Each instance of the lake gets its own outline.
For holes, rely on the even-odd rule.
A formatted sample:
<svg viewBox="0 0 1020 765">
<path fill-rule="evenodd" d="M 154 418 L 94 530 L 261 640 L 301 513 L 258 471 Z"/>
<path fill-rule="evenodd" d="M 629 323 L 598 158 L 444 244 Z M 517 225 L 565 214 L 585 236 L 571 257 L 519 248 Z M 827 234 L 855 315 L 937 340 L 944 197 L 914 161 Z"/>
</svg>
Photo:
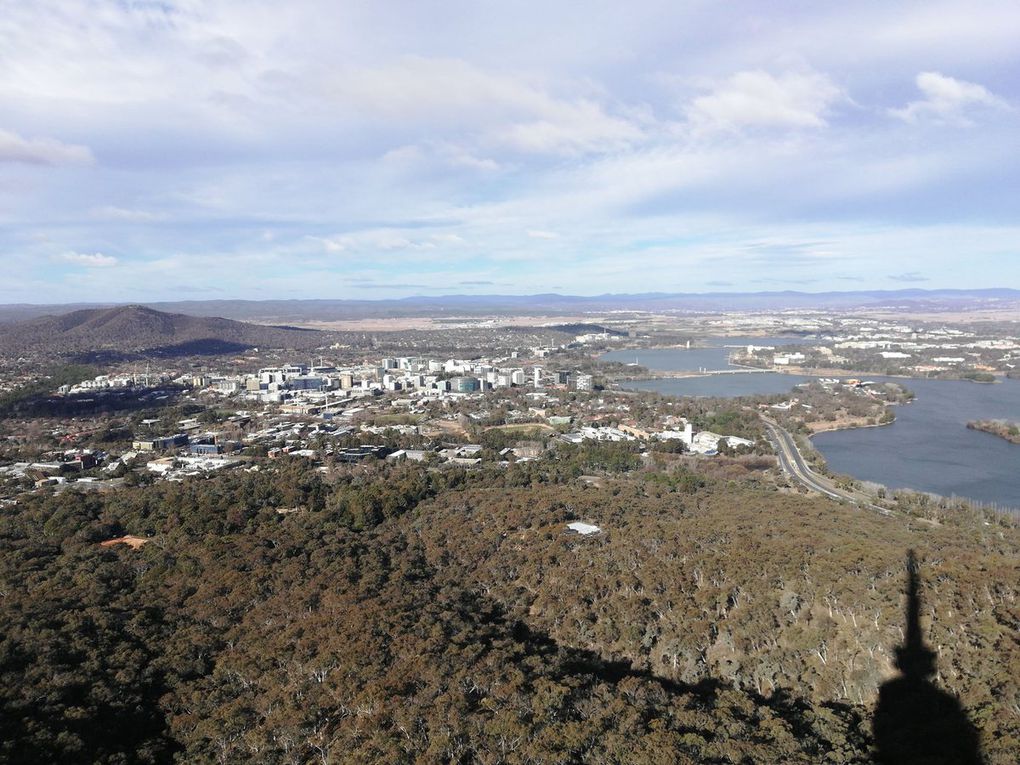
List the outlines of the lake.
<svg viewBox="0 0 1020 765">
<path fill-rule="evenodd" d="M 703 338 L 697 342 L 708 347 L 628 350 L 611 351 L 600 357 L 601 360 L 628 363 L 636 362 L 650 370 L 661 371 L 686 372 L 704 370 L 717 370 L 729 368 L 728 358 L 731 353 L 737 350 L 736 346 L 756 345 L 761 346 L 779 346 L 805 343 L 804 338 L 731 337 L 729 338 Z"/>
<path fill-rule="evenodd" d="M 877 482 L 893 488 L 912 488 L 948 496 L 955 495 L 1011 507 L 1020 507 L 1020 447 L 994 435 L 967 429 L 966 422 L 979 419 L 1001 419 L 1020 420 L 1020 380 L 1008 380 L 995 384 L 978 384 L 966 381 L 900 379 L 894 380 L 917 393 L 916 401 L 896 408 L 897 421 L 887 427 L 846 430 L 818 434 L 812 440 L 834 471 Z M 887 381 L 892 378 L 867 378 Z"/>
<path fill-rule="evenodd" d="M 959 496 L 1009 507 L 1020 507 L 1020 447 L 995 436 L 965 428 L 968 421 L 980 419 L 1020 420 L 1020 380 L 1006 380 L 997 384 L 865 376 L 869 380 L 898 382 L 918 394 L 915 402 L 896 408 L 897 420 L 889 426 L 828 432 L 816 435 L 812 440 L 834 471 L 895 488 L 908 488 L 950 496 Z M 744 374 L 634 381 L 626 384 L 628 388 L 655 391 L 668 395 L 730 397 L 788 392 L 798 383 L 811 378 L 778 374 Z M 648 368 L 681 371 L 691 351 L 662 349 L 653 356 L 645 350 L 637 355 Z M 760 337 L 753 345 L 779 344 Z M 727 368 L 724 350 L 721 365 L 716 369 Z M 612 360 L 623 360 L 616 351 Z"/>
</svg>

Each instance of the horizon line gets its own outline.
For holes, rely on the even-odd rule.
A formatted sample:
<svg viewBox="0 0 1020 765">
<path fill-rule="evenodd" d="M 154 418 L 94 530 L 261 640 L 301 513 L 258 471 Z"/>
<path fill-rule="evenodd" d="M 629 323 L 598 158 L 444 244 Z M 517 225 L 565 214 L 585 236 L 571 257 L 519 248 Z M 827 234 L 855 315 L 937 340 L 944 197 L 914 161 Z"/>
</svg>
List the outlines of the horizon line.
<svg viewBox="0 0 1020 765">
<path fill-rule="evenodd" d="M 439 295 L 418 294 L 400 297 L 362 298 L 340 297 L 273 297 L 261 298 L 227 297 L 194 298 L 116 301 L 112 300 L 44 302 L 20 302 L 0 303 L 0 307 L 92 306 L 97 307 L 191 303 L 247 302 L 254 303 L 283 302 L 319 302 L 364 303 L 405 302 L 418 300 L 467 299 L 475 300 L 541 298 L 587 300 L 608 299 L 659 298 L 713 298 L 767 296 L 801 296 L 808 297 L 852 295 L 891 295 L 909 293 L 935 294 L 940 293 L 965 294 L 990 293 L 1016 293 L 1020 298 L 1020 288 L 1012 287 L 947 288 L 906 287 L 895 289 L 869 289 L 808 291 L 804 290 L 719 291 L 707 292 L 665 292 L 661 291 L 584 294 L 549 292 L 525 293 L 447 293 Z"/>
</svg>

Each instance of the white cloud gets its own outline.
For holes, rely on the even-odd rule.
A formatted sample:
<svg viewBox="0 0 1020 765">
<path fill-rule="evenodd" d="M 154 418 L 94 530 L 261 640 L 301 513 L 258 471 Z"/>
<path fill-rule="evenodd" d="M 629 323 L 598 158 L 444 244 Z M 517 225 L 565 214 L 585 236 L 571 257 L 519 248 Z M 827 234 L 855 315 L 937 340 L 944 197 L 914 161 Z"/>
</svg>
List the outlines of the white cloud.
<svg viewBox="0 0 1020 765">
<path fill-rule="evenodd" d="M 459 168 L 482 173 L 497 173 L 501 168 L 500 164 L 491 158 L 479 157 L 464 147 L 451 142 L 430 140 L 413 145 L 405 145 L 386 151 L 381 158 L 383 164 L 391 168 L 405 170 L 425 170 L 436 167 L 442 172 L 448 172 L 450 168 Z"/>
<path fill-rule="evenodd" d="M 916 78 L 916 85 L 925 98 L 910 102 L 904 108 L 889 110 L 892 115 L 911 123 L 929 119 L 941 122 L 954 122 L 962 124 L 970 124 L 964 113 L 974 107 L 1008 108 L 1006 102 L 978 84 L 956 79 L 937 72 L 930 71 L 919 73 Z"/>
<path fill-rule="evenodd" d="M 338 253 L 346 251 L 349 247 L 340 240 L 326 237 L 313 236 L 309 235 L 306 239 L 320 244 L 325 251 L 329 253 Z"/>
<path fill-rule="evenodd" d="M 450 233 L 438 233 L 410 238 L 395 229 L 369 229 L 354 233 L 334 236 L 319 236 L 309 235 L 304 238 L 319 244 L 326 253 L 390 252 L 405 250 L 430 251 L 466 245 L 466 240 L 458 234 Z"/>
<path fill-rule="evenodd" d="M 818 128 L 826 126 L 826 118 L 835 103 L 844 97 L 843 92 L 825 75 L 813 72 L 784 74 L 777 76 L 761 70 L 738 72 L 709 93 L 694 100 L 687 110 L 688 118 L 696 129 L 721 129 L 732 130 L 744 127 L 773 127 Z"/>
<path fill-rule="evenodd" d="M 103 254 L 98 252 L 90 254 L 71 251 L 60 254 L 59 259 L 74 264 L 90 268 L 101 268 L 110 267 L 115 265 L 119 262 L 116 257 Z"/>
<path fill-rule="evenodd" d="M 528 1 L 480 11 L 450 5 L 211 0 L 0 2 L 0 100 L 4 111 L 0 148 L 0 176 L 0 267 L 9 280 L 37 278 L 41 295 L 55 264 L 77 273 L 61 287 L 73 299 L 173 293 L 173 285 L 218 281 L 233 295 L 326 294 L 362 264 L 379 264 L 378 284 L 437 284 L 439 268 L 451 268 L 448 284 L 476 278 L 544 288 L 557 283 L 595 291 L 624 286 L 621 268 L 633 289 L 668 273 L 689 281 L 705 249 L 717 253 L 702 273 L 732 272 L 735 286 L 795 266 L 776 250 L 757 249 L 757 262 L 726 238 L 732 230 L 760 242 L 765 225 L 790 225 L 790 232 L 885 226 L 851 255 L 886 254 L 852 272 L 857 276 L 922 271 L 940 284 L 953 266 L 914 261 L 887 265 L 917 238 L 933 251 L 948 252 L 949 244 L 912 229 L 936 221 L 1013 226 L 1020 159 L 1002 150 L 1015 136 L 1013 113 L 970 131 L 930 130 L 919 143 L 885 107 L 925 124 L 976 119 L 994 103 L 1020 104 L 1017 0 L 989 0 L 978 14 L 960 0 L 908 0 L 909 10 L 872 0 L 859 4 L 780 4 L 764 15 L 755 0 L 737 0 L 724 12 L 711 2 L 594 4 L 579 27 L 576 11 Z M 1016 283 L 1020 272 L 1006 234 L 995 236 L 1004 274 L 987 271 L 994 283 Z M 45 141 L 44 136 L 87 145 L 99 160 L 83 184 L 78 171 L 27 162 L 91 161 L 89 149 Z M 117 267 L 101 269 L 105 251 L 117 254 Z M 854 108 L 844 91 L 880 109 Z M 971 252 L 962 232 L 952 247 Z M 972 81 L 960 82 L 934 72 L 958 73 Z M 480 263 L 493 271 L 463 275 Z"/>
<path fill-rule="evenodd" d="M 0 129 L 0 162 L 12 162 L 41 165 L 89 164 L 94 161 L 91 151 L 85 146 L 64 143 L 50 138 L 27 139 L 13 132 Z"/>
<path fill-rule="evenodd" d="M 344 105 L 356 112 L 374 119 L 405 120 L 423 127 L 449 126 L 472 133 L 479 142 L 525 153 L 583 153 L 623 148 L 641 139 L 645 133 L 637 121 L 610 113 L 607 107 L 589 95 L 580 94 L 569 97 L 556 97 L 544 83 L 520 76 L 490 72 L 459 59 L 407 57 L 385 67 L 349 71 L 337 78 L 332 94 Z"/>
<path fill-rule="evenodd" d="M 466 244 L 466 241 L 461 235 L 449 233 L 451 234 L 437 234 L 432 236 L 432 238 L 437 244 L 454 245 L 462 245 Z"/>
<path fill-rule="evenodd" d="M 102 220 L 132 222 L 151 222 L 165 219 L 165 215 L 138 209 L 132 209 L 113 206 L 104 206 L 104 207 L 90 209 L 90 216 L 97 219 Z"/>
</svg>

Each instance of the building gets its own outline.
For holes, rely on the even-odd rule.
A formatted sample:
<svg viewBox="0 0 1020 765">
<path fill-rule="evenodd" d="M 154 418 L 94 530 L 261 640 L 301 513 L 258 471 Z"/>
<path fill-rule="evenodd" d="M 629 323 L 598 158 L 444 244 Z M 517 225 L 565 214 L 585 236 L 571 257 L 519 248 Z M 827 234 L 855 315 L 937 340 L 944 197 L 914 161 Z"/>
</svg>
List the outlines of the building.
<svg viewBox="0 0 1020 765">
<path fill-rule="evenodd" d="M 593 391 L 593 376 L 588 374 L 578 374 L 575 379 L 575 386 L 578 391 Z"/>
<path fill-rule="evenodd" d="M 798 352 L 782 354 L 775 354 L 773 357 L 773 364 L 786 366 L 799 363 L 806 360 L 805 354 Z"/>
<path fill-rule="evenodd" d="M 222 448 L 220 445 L 212 443 L 193 443 L 189 445 L 189 453 L 197 455 L 217 455 L 222 452 Z"/>
<path fill-rule="evenodd" d="M 392 453 L 385 458 L 388 461 L 394 462 L 402 460 L 420 462 L 424 461 L 427 453 L 425 450 L 411 449 L 403 449 Z"/>
<path fill-rule="evenodd" d="M 372 457 L 384 458 L 387 454 L 388 450 L 384 446 L 370 445 L 362 445 L 357 447 L 349 447 L 336 452 L 335 457 L 338 461 L 346 463 L 354 463 Z"/>
<path fill-rule="evenodd" d="M 454 377 L 449 380 L 451 392 L 466 393 L 479 391 L 481 386 L 480 381 L 474 377 Z"/>
<path fill-rule="evenodd" d="M 172 436 L 148 439 L 133 440 L 132 449 L 136 451 L 162 451 L 187 445 L 190 438 L 185 434 L 180 433 Z"/>
<path fill-rule="evenodd" d="M 644 440 L 648 440 L 651 438 L 651 434 L 646 430 L 637 426 L 632 423 L 621 423 L 618 427 L 619 430 L 638 439 Z"/>
</svg>

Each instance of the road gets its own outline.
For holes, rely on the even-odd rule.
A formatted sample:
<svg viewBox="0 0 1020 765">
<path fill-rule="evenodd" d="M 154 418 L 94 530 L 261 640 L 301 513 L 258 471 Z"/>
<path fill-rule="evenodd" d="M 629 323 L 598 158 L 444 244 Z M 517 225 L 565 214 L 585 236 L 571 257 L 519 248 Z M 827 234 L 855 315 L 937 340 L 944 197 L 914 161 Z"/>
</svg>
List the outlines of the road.
<svg viewBox="0 0 1020 765">
<path fill-rule="evenodd" d="M 808 489 L 840 501 L 844 501 L 879 512 L 889 516 L 890 510 L 873 504 L 864 496 L 858 493 L 838 488 L 831 479 L 814 473 L 803 458 L 792 435 L 777 424 L 763 416 L 762 420 L 767 429 L 781 467 L 786 474 Z"/>
</svg>

